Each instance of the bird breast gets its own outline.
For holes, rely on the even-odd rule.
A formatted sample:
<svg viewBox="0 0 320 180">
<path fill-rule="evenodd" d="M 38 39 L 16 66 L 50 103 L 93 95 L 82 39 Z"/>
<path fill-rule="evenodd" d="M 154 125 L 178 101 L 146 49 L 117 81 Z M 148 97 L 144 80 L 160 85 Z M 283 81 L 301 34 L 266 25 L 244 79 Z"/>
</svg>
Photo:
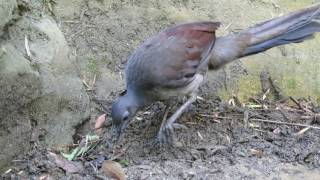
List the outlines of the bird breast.
<svg viewBox="0 0 320 180">
<path fill-rule="evenodd" d="M 195 74 L 192 80 L 190 83 L 184 86 L 177 88 L 154 88 L 148 93 L 151 93 L 153 97 L 157 97 L 157 100 L 162 100 L 166 101 L 167 100 L 171 100 L 174 98 L 179 98 L 179 99 L 197 92 L 199 87 L 200 87 L 204 80 L 204 75 L 200 74 Z"/>
</svg>

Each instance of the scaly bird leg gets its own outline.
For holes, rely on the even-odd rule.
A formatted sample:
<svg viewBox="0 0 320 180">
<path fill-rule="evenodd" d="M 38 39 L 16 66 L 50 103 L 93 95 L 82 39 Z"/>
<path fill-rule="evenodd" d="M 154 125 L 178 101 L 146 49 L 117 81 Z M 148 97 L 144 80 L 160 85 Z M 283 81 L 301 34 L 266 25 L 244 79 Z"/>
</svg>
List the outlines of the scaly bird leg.
<svg viewBox="0 0 320 180">
<path fill-rule="evenodd" d="M 187 128 L 183 125 L 174 122 L 182 115 L 182 114 L 188 107 L 191 104 L 196 101 L 196 94 L 192 94 L 189 98 L 173 115 L 167 120 L 164 119 L 161 125 L 160 129 L 158 133 L 158 137 L 157 137 L 160 144 L 171 144 L 175 140 L 175 136 L 174 129 L 185 129 Z"/>
<path fill-rule="evenodd" d="M 165 112 L 161 125 L 161 127 L 164 127 L 166 123 L 167 118 L 170 108 L 170 106 L 166 106 L 165 108 Z"/>
</svg>

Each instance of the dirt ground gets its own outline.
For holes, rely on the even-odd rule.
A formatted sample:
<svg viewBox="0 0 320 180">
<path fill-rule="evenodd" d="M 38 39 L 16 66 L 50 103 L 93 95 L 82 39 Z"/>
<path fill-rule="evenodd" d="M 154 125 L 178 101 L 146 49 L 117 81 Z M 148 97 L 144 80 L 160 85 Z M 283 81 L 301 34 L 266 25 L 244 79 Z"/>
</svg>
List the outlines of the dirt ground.
<svg viewBox="0 0 320 180">
<path fill-rule="evenodd" d="M 110 159 L 121 164 L 128 179 L 245 179 L 268 179 L 272 180 L 289 179 L 297 179 L 316 180 L 320 178 L 320 106 L 310 98 L 301 99 L 285 98 L 280 101 L 272 100 L 271 95 L 264 99 L 262 95 L 239 103 L 235 96 L 231 101 L 226 102 L 213 95 L 210 86 L 204 87 L 201 96 L 204 100 L 198 100 L 183 116 L 180 120 L 189 129 L 177 131 L 177 136 L 181 145 L 177 147 L 161 147 L 152 145 L 164 114 L 164 106 L 159 103 L 153 105 L 138 114 L 136 119 L 132 122 L 124 137 L 118 142 L 111 141 L 110 106 L 117 93 L 107 97 L 103 96 L 106 90 L 119 92 L 123 84 L 106 78 L 104 69 L 108 69 L 115 74 L 121 73 L 127 56 L 136 45 L 152 33 L 168 25 L 170 21 L 156 11 L 148 13 L 155 13 L 155 21 L 149 25 L 151 30 L 145 25 L 140 28 L 130 27 L 130 15 L 127 10 L 116 6 L 112 8 L 119 8 L 118 13 L 102 11 L 94 7 L 94 4 L 86 4 L 75 19 L 62 19 L 61 28 L 77 58 L 80 74 L 90 82 L 93 78 L 94 73 L 98 76 L 97 89 L 93 91 L 88 91 L 92 101 L 92 117 L 85 125 L 79 125 L 78 135 L 74 137 L 76 141 L 88 132 L 88 128 L 100 114 L 106 113 L 107 117 L 101 138 L 95 146 L 83 156 L 75 160 L 83 169 L 72 173 L 68 172 L 56 164 L 49 152 L 60 153 L 53 149 L 48 149 L 34 142 L 33 150 L 17 157 L 12 168 L 0 176 L 4 179 L 107 179 L 99 169 L 103 161 Z M 110 83 L 117 83 L 117 88 L 113 89 L 102 85 Z M 136 29 L 131 34 L 121 30 L 123 28 Z M 132 26 L 145 23 L 143 19 L 134 22 Z M 108 59 L 118 59 L 109 63 Z M 90 59 L 83 63 L 81 59 Z M 136 12 L 141 15 L 146 12 Z M 126 17 L 121 19 L 119 14 Z M 122 45 L 127 43 L 127 47 Z M 136 11 L 141 10 L 137 7 Z"/>
<path fill-rule="evenodd" d="M 203 95 L 204 100 L 200 100 L 181 118 L 180 122 L 186 125 L 189 129 L 176 132 L 181 145 L 177 147 L 161 147 L 153 145 L 158 128 L 163 115 L 163 105 L 155 104 L 139 114 L 137 119 L 132 123 L 123 139 L 119 142 L 111 142 L 111 126 L 104 128 L 104 139 L 89 153 L 76 161 L 83 164 L 84 170 L 75 174 L 67 173 L 56 165 L 48 155 L 48 150 L 35 146 L 33 150 L 15 161 L 16 166 L 8 173 L 3 175 L 4 179 L 11 177 L 23 179 L 27 177 L 36 179 L 40 177 L 55 179 L 105 179 L 100 171 L 95 171 L 92 164 L 99 168 L 104 159 L 111 159 L 122 164 L 128 179 L 271 179 L 306 179 L 315 180 L 320 178 L 320 136 L 319 132 L 320 118 L 320 107 L 307 100 L 295 100 L 288 99 L 283 102 L 274 102 L 254 98 L 243 107 L 233 106 L 222 102 L 217 98 Z M 285 122 L 288 124 L 280 124 L 276 122 Z M 311 125 L 303 128 L 303 125 Z"/>
</svg>

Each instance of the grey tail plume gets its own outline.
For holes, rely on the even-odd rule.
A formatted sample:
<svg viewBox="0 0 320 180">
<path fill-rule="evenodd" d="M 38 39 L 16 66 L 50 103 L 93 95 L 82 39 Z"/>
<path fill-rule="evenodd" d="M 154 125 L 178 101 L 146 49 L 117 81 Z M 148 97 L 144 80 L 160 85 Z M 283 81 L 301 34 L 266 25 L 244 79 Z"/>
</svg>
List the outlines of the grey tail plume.
<svg viewBox="0 0 320 180">
<path fill-rule="evenodd" d="M 275 18 L 242 31 L 222 37 L 217 38 L 211 54 L 211 57 L 208 64 L 210 69 L 217 69 L 230 62 L 239 58 L 259 53 L 274 47 L 286 44 L 295 43 L 299 43 L 305 40 L 313 37 L 314 33 L 320 32 L 320 3 L 311 7 L 300 10 L 281 17 Z"/>
<path fill-rule="evenodd" d="M 262 52 L 274 47 L 286 44 L 293 43 L 299 43 L 304 41 L 304 40 L 312 38 L 315 32 L 320 32 L 320 5 L 318 5 L 313 7 L 301 10 L 290 14 L 286 16 L 280 17 L 255 26 L 246 31 L 251 34 L 251 43 L 245 50 L 240 57 L 248 56 Z"/>
</svg>

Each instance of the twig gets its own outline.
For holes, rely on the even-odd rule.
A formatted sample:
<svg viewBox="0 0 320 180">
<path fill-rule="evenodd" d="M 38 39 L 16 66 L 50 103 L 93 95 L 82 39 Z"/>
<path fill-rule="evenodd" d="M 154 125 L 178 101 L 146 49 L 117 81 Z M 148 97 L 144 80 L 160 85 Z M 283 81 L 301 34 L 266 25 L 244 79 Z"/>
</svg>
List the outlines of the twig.
<svg viewBox="0 0 320 180">
<path fill-rule="evenodd" d="M 267 89 L 267 91 L 263 94 L 262 99 L 262 100 L 266 100 L 267 96 L 270 92 L 270 89 L 271 88 Z"/>
<path fill-rule="evenodd" d="M 108 180 L 109 178 L 102 176 L 104 175 L 95 174 L 96 179 L 103 180 Z"/>
<path fill-rule="evenodd" d="M 62 21 L 60 22 L 67 23 L 72 23 L 77 24 L 75 23 L 80 23 L 80 21 L 78 21 L 66 20 L 67 21 Z"/>
<path fill-rule="evenodd" d="M 13 170 L 11 168 L 7 170 L 7 172 L 6 170 L 4 174 L 7 174 L 11 172 Z"/>
<path fill-rule="evenodd" d="M 204 139 L 200 132 L 198 131 L 197 130 L 197 134 L 202 141 Z"/>
<path fill-rule="evenodd" d="M 90 164 L 96 174 L 98 172 L 97 167 L 90 162 L 89 164 Z"/>
<path fill-rule="evenodd" d="M 278 109 L 280 113 L 287 121 L 291 121 L 289 117 L 288 118 L 286 112 L 284 112 L 283 108 L 280 106 L 278 106 Z"/>
<path fill-rule="evenodd" d="M 255 128 L 253 128 L 253 130 L 264 133 L 268 133 L 270 132 L 262 130 Z"/>
<path fill-rule="evenodd" d="M 95 86 L 96 80 L 97 75 L 95 73 L 91 87 L 93 88 Z"/>
<path fill-rule="evenodd" d="M 28 40 L 28 37 L 29 36 L 25 35 L 25 47 L 26 53 L 29 59 L 31 59 L 31 54 Z"/>
<path fill-rule="evenodd" d="M 301 116 L 302 119 L 318 119 L 316 118 L 320 117 L 320 114 L 313 114 L 315 115 L 310 116 L 312 115 Z"/>
<path fill-rule="evenodd" d="M 84 79 L 82 81 L 85 86 L 89 89 L 91 88 Z"/>
<path fill-rule="evenodd" d="M 303 134 L 312 128 L 309 127 L 306 127 L 302 129 L 298 132 L 293 135 L 297 136 L 302 135 Z M 308 120 L 306 124 L 309 125 L 311 125 L 313 121 L 314 120 Z"/>
<path fill-rule="evenodd" d="M 74 37 L 74 36 L 79 34 L 83 32 L 83 30 L 78 30 L 78 31 L 74 33 L 69 36 L 70 39 Z"/>
<path fill-rule="evenodd" d="M 299 108 L 303 110 L 304 109 L 300 103 L 294 98 L 291 96 L 290 97 L 289 96 L 290 100 L 294 102 Z"/>
<path fill-rule="evenodd" d="M 248 121 L 249 117 L 249 111 L 244 111 L 244 118 L 243 119 L 245 128 L 247 129 L 248 127 L 248 123 L 249 125 Z"/>
<path fill-rule="evenodd" d="M 294 126 L 303 127 L 308 127 L 314 129 L 320 130 L 320 127 L 313 126 L 305 124 L 295 123 L 291 123 L 276 121 L 261 119 L 250 119 L 251 121 L 262 122 L 268 123 L 279 124 Z"/>
<path fill-rule="evenodd" d="M 298 132 L 293 135 L 298 136 L 303 134 L 309 130 L 310 129 L 312 129 L 310 127 L 306 127 L 304 128 Z"/>
<path fill-rule="evenodd" d="M 262 118 L 260 119 L 264 118 L 263 116 L 253 111 L 251 111 L 248 109 L 235 106 L 234 107 L 230 106 L 227 106 L 225 107 L 231 110 L 236 112 L 241 113 L 243 114 L 245 111 L 249 111 L 250 115 L 253 117 Z"/>
<path fill-rule="evenodd" d="M 87 83 L 85 79 L 86 78 L 84 75 L 84 78 L 82 80 L 83 83 L 86 87 L 87 88 L 86 91 L 93 91 L 94 90 L 94 86 L 96 82 L 96 75 L 95 73 L 93 80 L 91 84 L 91 86 Z"/>
<path fill-rule="evenodd" d="M 234 100 L 235 105 L 239 107 L 242 107 L 242 103 L 241 102 L 237 96 L 233 94 L 232 97 Z"/>
<path fill-rule="evenodd" d="M 200 96 L 197 96 L 197 100 L 204 101 L 206 100 Z"/>
<path fill-rule="evenodd" d="M 233 118 L 227 117 L 218 116 L 203 114 L 197 114 L 202 117 L 207 117 L 221 119 L 231 119 Z"/>
</svg>

